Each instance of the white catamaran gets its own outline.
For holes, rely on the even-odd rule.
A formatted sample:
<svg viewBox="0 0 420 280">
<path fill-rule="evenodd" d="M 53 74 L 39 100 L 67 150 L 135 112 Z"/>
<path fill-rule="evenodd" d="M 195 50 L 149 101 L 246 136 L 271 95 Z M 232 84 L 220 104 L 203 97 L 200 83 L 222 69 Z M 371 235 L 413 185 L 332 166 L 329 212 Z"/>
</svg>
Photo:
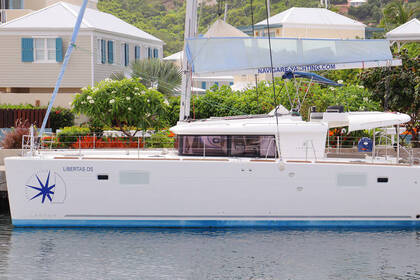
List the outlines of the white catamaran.
<svg viewBox="0 0 420 280">
<path fill-rule="evenodd" d="M 72 151 L 31 149 L 22 157 L 10 157 L 5 160 L 12 223 L 16 226 L 79 226 L 198 227 L 271 226 L 307 227 L 314 226 L 385 226 L 420 227 L 420 168 L 411 161 L 404 163 L 400 162 L 399 143 L 396 158 L 380 157 L 375 154 L 361 158 L 327 158 L 325 149 L 328 130 L 335 127 L 347 127 L 349 131 L 395 126 L 398 134 L 399 125 L 410 120 L 409 116 L 399 113 L 330 111 L 311 114 L 311 121 L 304 121 L 281 106 L 266 115 L 218 118 L 194 121 L 186 120 L 189 113 L 190 71 L 196 75 L 220 72 L 241 71 L 245 73 L 284 72 L 289 70 L 328 69 L 401 65 L 401 61 L 392 59 L 387 40 L 332 40 L 272 39 L 273 68 L 268 60 L 270 49 L 266 38 L 193 38 L 196 32 L 196 0 L 187 0 L 186 36 L 184 73 L 180 120 L 171 130 L 178 136 L 178 151 L 116 151 L 90 150 Z"/>
</svg>

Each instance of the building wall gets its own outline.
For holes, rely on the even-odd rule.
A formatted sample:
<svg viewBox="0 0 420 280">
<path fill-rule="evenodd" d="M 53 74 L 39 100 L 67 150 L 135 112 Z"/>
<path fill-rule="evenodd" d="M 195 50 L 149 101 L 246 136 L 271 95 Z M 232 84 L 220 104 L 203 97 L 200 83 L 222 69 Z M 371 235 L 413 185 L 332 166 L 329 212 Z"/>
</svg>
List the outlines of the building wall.
<svg viewBox="0 0 420 280">
<path fill-rule="evenodd" d="M 129 58 L 130 64 L 135 61 L 135 46 L 140 46 L 140 59 L 147 59 L 148 55 L 147 50 L 148 47 L 157 48 L 159 52 L 159 59 L 163 58 L 163 46 L 160 44 L 148 42 L 147 41 L 135 40 L 114 36 L 107 34 L 96 33 L 93 37 L 94 47 L 93 54 L 94 52 L 94 82 L 98 82 L 106 78 L 109 78 L 112 73 L 119 72 L 126 72 L 128 75 L 130 68 L 124 66 L 124 60 L 122 60 L 122 44 L 127 43 L 129 46 Z M 114 43 L 114 63 L 109 65 L 108 61 L 108 56 L 106 63 L 102 64 L 99 57 L 100 51 L 98 48 L 98 39 L 102 39 L 107 41 L 112 40 Z"/>
<path fill-rule="evenodd" d="M 0 34 L 0 87 L 11 88 L 53 88 L 62 66 L 60 62 L 43 63 L 31 62 L 22 62 L 21 38 L 30 38 L 34 36 L 46 36 L 41 33 L 31 33 L 33 34 L 12 35 Z M 91 54 L 90 50 L 91 44 L 91 36 L 79 34 L 76 44 L 78 48 L 74 49 L 68 66 L 62 82 L 62 87 L 73 88 L 79 88 L 91 84 L 92 79 L 91 72 Z M 63 57 L 71 37 L 70 33 L 64 36 L 59 33 L 53 34 L 49 33 L 48 36 L 59 37 L 63 38 Z"/>
<path fill-rule="evenodd" d="M 51 98 L 51 93 L 0 93 L 0 104 L 20 105 L 21 104 L 30 104 L 36 106 L 47 106 Z M 57 95 L 54 103 L 54 107 L 61 107 L 70 108 L 70 104 L 73 100 L 75 95 L 74 93 L 61 93 Z"/>
<path fill-rule="evenodd" d="M 83 0 L 43 0 L 46 2 L 46 6 L 49 6 L 55 3 L 62 1 L 70 3 L 76 5 L 81 6 L 83 2 Z M 93 9 L 97 9 L 97 0 L 89 0 L 87 7 Z"/>
<path fill-rule="evenodd" d="M 233 76 L 231 79 L 221 78 L 219 78 L 215 76 L 216 77 L 193 77 L 192 86 L 195 88 L 199 88 L 207 90 L 209 89 L 216 84 L 220 87 L 225 85 L 229 86 L 233 85 L 234 80 Z M 205 82 L 205 87 L 203 87 L 204 85 Z"/>
<path fill-rule="evenodd" d="M 24 9 L 37 10 L 44 8 L 58 2 L 62 1 L 81 6 L 83 2 L 83 0 L 24 0 Z M 97 9 L 97 0 L 89 0 L 88 5 L 87 7 L 90 8 Z"/>
<path fill-rule="evenodd" d="M 43 8 L 47 6 L 46 4 L 46 0 L 24 0 L 24 7 L 25 9 L 38 10 Z"/>
<path fill-rule="evenodd" d="M 334 29 L 314 28 L 305 28 L 287 27 L 283 27 L 283 35 L 280 37 L 291 38 L 324 38 L 347 39 L 355 39 L 357 38 L 362 39 L 365 37 L 365 33 L 364 28 L 358 29 L 344 29 L 338 28 Z"/>
<path fill-rule="evenodd" d="M 17 18 L 21 17 L 32 12 L 33 12 L 33 10 L 27 9 L 11 9 L 9 10 L 5 10 L 6 14 L 6 22 L 10 21 Z"/>
</svg>

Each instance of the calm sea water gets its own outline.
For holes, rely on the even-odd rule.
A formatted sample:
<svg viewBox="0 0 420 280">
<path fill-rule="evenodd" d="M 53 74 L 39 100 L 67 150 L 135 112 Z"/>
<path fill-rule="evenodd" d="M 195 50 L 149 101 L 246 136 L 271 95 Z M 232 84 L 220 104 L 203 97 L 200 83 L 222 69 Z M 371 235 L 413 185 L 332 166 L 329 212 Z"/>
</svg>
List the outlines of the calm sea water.
<svg viewBox="0 0 420 280">
<path fill-rule="evenodd" d="M 287 230 L 263 229 L 220 229 L 216 230 L 178 229 L 13 229 L 7 215 L 0 215 L 0 279 L 172 279 L 341 279 L 420 279 L 420 231 L 406 230 Z"/>
</svg>

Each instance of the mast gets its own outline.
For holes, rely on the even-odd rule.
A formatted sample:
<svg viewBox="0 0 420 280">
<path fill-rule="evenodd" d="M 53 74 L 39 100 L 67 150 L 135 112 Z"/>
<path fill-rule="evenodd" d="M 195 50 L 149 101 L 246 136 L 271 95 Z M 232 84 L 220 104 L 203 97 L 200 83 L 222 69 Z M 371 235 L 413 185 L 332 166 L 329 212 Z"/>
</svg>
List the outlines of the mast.
<svg viewBox="0 0 420 280">
<path fill-rule="evenodd" d="M 191 87 L 192 83 L 192 68 L 190 63 L 188 62 L 186 50 L 186 41 L 185 39 L 189 38 L 196 37 L 197 33 L 197 0 L 187 0 L 186 9 L 185 27 L 184 36 L 184 47 L 182 59 L 182 77 L 181 92 L 180 113 L 179 120 L 181 121 L 185 120 L 189 117 L 190 113 Z"/>
<path fill-rule="evenodd" d="M 41 138 L 46 126 L 48 118 L 59 89 L 68 63 L 77 38 L 78 33 L 80 29 L 81 23 L 87 6 L 88 0 L 84 0 L 79 12 L 75 25 L 70 43 L 65 55 L 62 67 L 60 72 L 50 101 L 40 130 L 39 135 Z"/>
</svg>

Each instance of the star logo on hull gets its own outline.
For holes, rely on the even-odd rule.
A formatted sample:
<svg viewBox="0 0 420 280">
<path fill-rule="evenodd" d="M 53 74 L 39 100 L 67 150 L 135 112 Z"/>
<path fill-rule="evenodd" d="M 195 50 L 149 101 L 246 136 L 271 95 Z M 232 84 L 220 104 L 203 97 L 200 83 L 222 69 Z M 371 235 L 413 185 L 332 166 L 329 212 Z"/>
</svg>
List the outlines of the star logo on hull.
<svg viewBox="0 0 420 280">
<path fill-rule="evenodd" d="M 54 188 L 55 188 L 55 184 L 50 186 L 49 187 L 50 176 L 50 172 L 48 172 L 48 175 L 45 184 L 43 183 L 42 182 L 38 176 L 37 174 L 36 177 L 39 184 L 39 187 L 32 186 L 30 185 L 26 185 L 26 186 L 35 190 L 40 191 L 29 200 L 32 200 L 38 197 L 42 196 L 42 203 L 44 203 L 46 197 L 47 199 L 48 197 L 49 201 L 53 201 L 52 200 L 51 194 L 52 195 L 55 193 L 51 190 Z"/>
<path fill-rule="evenodd" d="M 48 202 L 54 204 L 59 203 L 63 203 L 66 197 L 66 185 L 61 176 L 55 172 L 50 170 L 46 170 L 42 171 L 39 171 L 32 175 L 27 181 L 25 185 L 25 195 L 28 201 L 40 201 L 42 205 Z"/>
</svg>

